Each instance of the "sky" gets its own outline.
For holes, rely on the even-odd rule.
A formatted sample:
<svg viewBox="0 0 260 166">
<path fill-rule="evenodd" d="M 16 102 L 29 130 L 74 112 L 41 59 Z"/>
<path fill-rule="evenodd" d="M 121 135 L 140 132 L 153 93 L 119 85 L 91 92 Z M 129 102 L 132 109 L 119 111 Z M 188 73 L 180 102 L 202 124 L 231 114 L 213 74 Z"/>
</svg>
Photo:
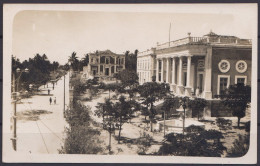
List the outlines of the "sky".
<svg viewBox="0 0 260 166">
<path fill-rule="evenodd" d="M 35 11 L 31 10 L 17 13 L 13 21 L 13 27 L 12 54 L 22 61 L 26 59 L 33 58 L 37 53 L 41 54 L 46 54 L 50 61 L 57 61 L 61 64 L 66 63 L 71 53 L 75 51 L 80 59 L 87 53 L 99 50 L 104 50 L 108 49 L 115 53 L 122 54 L 128 50 L 133 53 L 135 49 L 143 51 L 156 46 L 156 42 L 163 43 L 168 42 L 169 38 L 169 28 L 171 22 L 170 36 L 171 40 L 175 40 L 186 37 L 189 31 L 193 37 L 200 37 L 212 31 L 220 35 L 233 35 L 242 38 L 252 39 L 252 20 L 242 13 L 238 14 L 212 14 L 184 13 L 173 13 L 129 12 L 113 12 L 91 11 L 49 11 L 39 10 Z"/>
</svg>

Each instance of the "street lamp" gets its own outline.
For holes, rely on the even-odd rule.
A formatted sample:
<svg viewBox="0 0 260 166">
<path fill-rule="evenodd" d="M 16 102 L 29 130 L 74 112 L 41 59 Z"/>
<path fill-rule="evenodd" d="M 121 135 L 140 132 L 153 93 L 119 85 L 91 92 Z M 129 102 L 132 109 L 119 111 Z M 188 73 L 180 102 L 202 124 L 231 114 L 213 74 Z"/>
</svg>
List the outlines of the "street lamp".
<svg viewBox="0 0 260 166">
<path fill-rule="evenodd" d="M 16 152 L 17 147 L 16 144 L 17 146 L 17 142 L 16 139 L 17 141 L 16 126 L 16 119 L 17 121 L 16 111 L 17 97 L 19 89 L 18 91 L 18 89 L 20 77 L 21 77 L 22 73 L 28 73 L 29 71 L 30 70 L 26 68 L 25 70 L 21 70 L 20 68 L 17 68 L 15 74 L 15 71 L 12 75 L 13 79 L 12 77 L 13 85 L 13 91 L 12 95 L 13 101 L 12 100 L 13 104 L 13 117 L 12 115 L 13 123 L 13 137 L 11 138 L 13 146 L 13 148 Z M 17 73 L 21 73 L 20 74 L 16 79 L 16 74 Z M 17 83 L 17 88 L 16 86 Z"/>
</svg>

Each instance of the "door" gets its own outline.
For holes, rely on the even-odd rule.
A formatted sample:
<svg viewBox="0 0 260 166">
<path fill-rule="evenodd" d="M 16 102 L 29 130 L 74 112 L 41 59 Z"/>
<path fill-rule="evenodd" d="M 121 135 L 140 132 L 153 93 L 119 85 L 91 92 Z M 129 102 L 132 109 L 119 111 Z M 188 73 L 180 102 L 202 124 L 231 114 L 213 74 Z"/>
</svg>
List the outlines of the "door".
<svg viewBox="0 0 260 166">
<path fill-rule="evenodd" d="M 203 74 L 199 74 L 199 90 L 201 94 L 203 90 L 203 88 L 202 90 L 203 86 Z"/>
<path fill-rule="evenodd" d="M 186 86 L 187 86 L 187 72 L 184 72 L 183 81 L 183 85 Z"/>
<path fill-rule="evenodd" d="M 105 75 L 108 76 L 109 74 L 109 68 L 106 68 L 105 71 Z"/>
<path fill-rule="evenodd" d="M 93 74 L 95 77 L 96 73 L 96 70 L 93 70 Z"/>
</svg>

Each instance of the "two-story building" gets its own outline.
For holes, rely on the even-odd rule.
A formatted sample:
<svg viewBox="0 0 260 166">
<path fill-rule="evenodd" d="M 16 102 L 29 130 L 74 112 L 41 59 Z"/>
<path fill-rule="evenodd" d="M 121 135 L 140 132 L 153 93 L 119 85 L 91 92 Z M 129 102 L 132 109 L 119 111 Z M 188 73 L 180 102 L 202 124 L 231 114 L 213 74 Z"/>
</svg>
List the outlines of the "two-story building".
<svg viewBox="0 0 260 166">
<path fill-rule="evenodd" d="M 194 96 L 196 95 L 209 100 L 215 98 L 231 85 L 239 83 L 243 83 L 246 85 L 251 85 L 251 76 L 252 70 L 251 66 L 252 56 L 252 44 L 250 39 L 241 39 L 234 36 L 218 35 L 212 32 L 201 37 L 191 37 L 189 32 L 188 37 L 174 41 L 169 42 L 162 44 L 157 44 L 151 55 L 152 50 L 138 53 L 137 62 L 143 66 L 137 68 L 138 75 L 142 78 L 139 80 L 141 84 L 145 82 L 151 81 L 151 78 L 147 78 L 142 76 L 144 65 L 145 64 L 140 62 L 146 57 L 156 56 L 150 60 L 152 60 L 149 65 L 154 64 L 152 70 L 157 71 L 148 77 L 155 77 L 157 82 L 164 82 L 169 83 L 174 94 L 179 95 Z"/>
<path fill-rule="evenodd" d="M 252 48 L 251 40 L 247 39 L 243 39 L 233 36 L 228 36 L 218 35 L 212 32 L 202 37 L 191 37 L 190 35 L 186 38 L 157 45 L 157 47 L 150 50 L 138 53 L 137 62 L 137 70 L 140 83 L 152 81 L 152 77 L 155 76 L 157 82 L 165 82 L 170 84 L 173 92 L 177 94 L 190 96 L 195 94 L 195 90 L 198 88 L 202 96 L 207 99 L 215 98 L 213 97 L 222 93 L 222 91 L 230 85 L 242 82 L 247 85 L 251 85 L 251 70 Z"/>
<path fill-rule="evenodd" d="M 98 51 L 94 53 L 89 53 L 89 63 L 87 67 L 83 68 L 83 75 L 85 75 L 85 78 L 96 78 L 100 81 L 115 81 L 114 74 L 117 73 L 122 70 L 125 69 L 125 55 L 123 54 L 116 54 L 110 51 L 111 50 L 107 50 L 105 51 Z"/>
</svg>

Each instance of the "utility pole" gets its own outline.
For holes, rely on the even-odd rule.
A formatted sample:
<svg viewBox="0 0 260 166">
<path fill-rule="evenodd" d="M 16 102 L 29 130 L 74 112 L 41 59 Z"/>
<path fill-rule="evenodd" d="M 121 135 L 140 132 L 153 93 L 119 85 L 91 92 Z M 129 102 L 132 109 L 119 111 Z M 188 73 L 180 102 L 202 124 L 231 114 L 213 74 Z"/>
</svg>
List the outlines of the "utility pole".
<svg viewBox="0 0 260 166">
<path fill-rule="evenodd" d="M 166 120 L 165 115 L 166 112 L 164 110 L 164 138 L 165 136 L 165 118 Z"/>
<path fill-rule="evenodd" d="M 13 131 L 13 137 L 11 138 L 12 142 L 13 148 L 16 152 L 17 149 L 17 145 L 16 142 L 17 138 L 16 131 L 16 117 L 17 119 L 16 114 L 16 101 L 17 99 L 16 94 L 15 77 L 15 73 L 13 73 L 13 94 L 12 92 L 13 96 L 13 117 L 12 115 L 13 125 L 12 127 Z"/>
<path fill-rule="evenodd" d="M 170 36 L 171 28 L 171 24 L 170 22 L 169 31 L 169 48 L 170 46 Z"/>
<path fill-rule="evenodd" d="M 63 115 L 65 119 L 65 79 L 66 73 L 64 76 L 64 104 Z"/>
</svg>

